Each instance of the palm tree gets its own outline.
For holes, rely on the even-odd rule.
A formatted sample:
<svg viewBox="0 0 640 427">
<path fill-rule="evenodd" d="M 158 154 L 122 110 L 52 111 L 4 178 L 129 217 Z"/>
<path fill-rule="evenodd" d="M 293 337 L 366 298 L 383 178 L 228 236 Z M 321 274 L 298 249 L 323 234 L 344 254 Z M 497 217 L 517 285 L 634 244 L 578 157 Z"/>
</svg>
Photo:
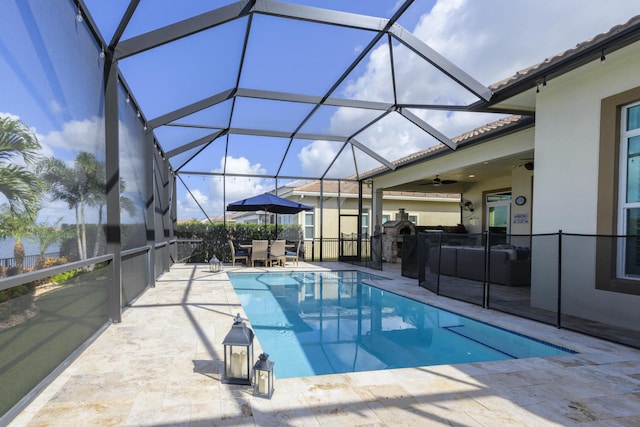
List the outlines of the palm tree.
<svg viewBox="0 0 640 427">
<path fill-rule="evenodd" d="M 0 192 L 7 198 L 11 212 L 18 214 L 27 214 L 32 215 L 38 208 L 42 187 L 38 176 L 26 168 L 32 165 L 38 160 L 38 153 L 41 147 L 34 133 L 21 121 L 7 117 L 0 117 Z M 20 159 L 24 166 L 19 165 Z"/>
<path fill-rule="evenodd" d="M 93 256 L 94 257 L 98 256 L 99 244 L 99 238 L 102 227 L 104 206 L 106 205 L 106 182 L 103 188 L 105 188 L 104 192 L 95 194 L 95 203 L 98 207 L 98 225 L 96 229 L 96 236 L 94 245 Z M 135 214 L 135 203 L 130 199 L 121 195 L 120 198 L 120 205 L 121 211 L 125 211 L 131 215 Z M 120 194 L 123 194 L 126 188 L 125 182 L 121 177 L 120 179 L 119 186 Z"/>
<path fill-rule="evenodd" d="M 63 219 L 61 216 L 53 225 L 42 223 L 34 223 L 30 230 L 30 234 L 26 238 L 39 245 L 39 256 L 34 268 L 36 270 L 41 269 L 44 264 L 45 258 L 45 253 L 48 247 L 52 244 L 63 240 L 70 236 L 69 235 L 70 229 L 62 228 L 59 227 Z"/>
<path fill-rule="evenodd" d="M 75 211 L 76 230 L 79 258 L 87 259 L 86 208 L 90 206 L 97 206 L 104 195 L 106 186 L 104 168 L 103 164 L 97 161 L 94 155 L 86 152 L 80 152 L 76 157 L 72 167 L 67 166 L 63 161 L 55 158 L 46 158 L 38 164 L 38 171 L 47 184 L 53 199 L 61 200 L 67 203 L 68 207 Z"/>
<path fill-rule="evenodd" d="M 14 248 L 14 256 L 15 266 L 17 269 L 17 273 L 22 272 L 24 265 L 25 251 L 21 239 L 30 233 L 34 224 L 34 220 L 35 216 L 31 214 L 20 215 L 12 212 L 10 206 L 4 205 L 2 210 L 0 212 L 0 239 L 5 239 L 9 237 L 13 237 L 15 241 Z"/>
<path fill-rule="evenodd" d="M 49 191 L 54 199 L 65 201 L 70 209 L 75 210 L 76 230 L 79 258 L 86 260 L 88 256 L 87 245 L 86 208 L 90 206 L 98 208 L 98 221 L 96 233 L 96 241 L 92 256 L 97 256 L 99 234 L 102 230 L 103 209 L 106 203 L 106 176 L 104 164 L 98 161 L 93 154 L 85 152 L 79 152 L 75 159 L 72 167 L 67 166 L 63 161 L 53 158 L 48 158 L 40 162 L 38 169 L 42 177 L 47 183 Z M 120 180 L 120 188 L 124 189 L 124 182 Z M 123 205 L 127 208 L 128 204 Z"/>
<path fill-rule="evenodd" d="M 83 202 L 83 197 L 80 193 L 81 187 L 80 182 L 82 178 L 76 169 L 68 167 L 63 161 L 55 158 L 46 158 L 38 164 L 37 170 L 42 178 L 45 182 L 48 190 L 54 200 L 60 200 L 66 202 L 69 208 L 75 211 L 76 234 L 79 257 L 83 260 L 82 241 L 82 237 L 80 217 L 80 206 Z"/>
<path fill-rule="evenodd" d="M 65 201 L 70 209 L 74 209 L 76 217 L 76 230 L 79 256 L 82 260 L 88 258 L 85 212 L 86 207 L 90 206 L 98 208 L 98 219 L 95 242 L 92 256 L 96 257 L 99 247 L 100 235 L 102 231 L 103 211 L 106 204 L 106 176 L 104 163 L 98 161 L 92 153 L 79 152 L 71 168 L 59 159 L 47 158 L 39 163 L 38 170 L 43 178 L 47 183 L 49 191 L 54 199 Z M 135 208 L 133 201 L 121 195 L 120 200 L 121 208 L 131 214 Z M 124 192 L 125 186 L 124 180 L 120 179 L 120 193 Z"/>
</svg>

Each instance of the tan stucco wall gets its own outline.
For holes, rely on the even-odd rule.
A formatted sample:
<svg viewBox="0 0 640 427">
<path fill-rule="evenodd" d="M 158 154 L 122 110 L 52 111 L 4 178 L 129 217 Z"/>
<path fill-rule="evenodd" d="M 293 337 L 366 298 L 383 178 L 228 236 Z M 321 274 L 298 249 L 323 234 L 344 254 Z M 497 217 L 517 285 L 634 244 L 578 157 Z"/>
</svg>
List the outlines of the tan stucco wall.
<svg viewBox="0 0 640 427">
<path fill-rule="evenodd" d="M 636 44 L 614 53 L 608 54 L 604 62 L 596 61 L 551 82 L 538 93 L 536 114 L 533 228 L 534 234 L 554 232 L 596 234 L 597 230 L 601 100 L 640 86 L 640 43 Z M 621 326 L 635 327 L 637 308 L 640 297 L 621 293 L 601 291 L 592 286 L 582 285 L 595 283 L 596 266 L 598 262 L 595 237 L 563 236 L 563 301 L 571 301 L 562 308 L 566 312 L 598 321 L 611 322 L 613 318 Z M 557 301 L 555 284 L 557 280 L 557 242 L 541 239 L 534 241 L 532 265 L 532 304 L 554 310 Z"/>
<path fill-rule="evenodd" d="M 597 201 L 601 99 L 640 86 L 640 44 L 636 44 L 608 55 L 604 62 L 596 61 L 559 79 L 550 81 L 538 94 L 537 102 L 535 146 L 536 166 L 534 182 L 534 233 L 556 232 L 560 229 L 566 232 L 583 233 L 597 233 Z"/>
</svg>

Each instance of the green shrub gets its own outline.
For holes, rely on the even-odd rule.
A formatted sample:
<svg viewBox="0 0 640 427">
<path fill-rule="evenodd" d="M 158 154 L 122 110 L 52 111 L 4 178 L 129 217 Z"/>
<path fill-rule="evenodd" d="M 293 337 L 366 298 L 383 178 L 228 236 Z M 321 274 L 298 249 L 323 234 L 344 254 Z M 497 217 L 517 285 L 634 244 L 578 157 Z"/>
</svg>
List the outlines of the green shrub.
<svg viewBox="0 0 640 427">
<path fill-rule="evenodd" d="M 212 224 L 193 221 L 178 223 L 176 230 L 175 237 L 179 239 L 202 239 L 201 243 L 195 247 L 189 247 L 188 262 L 197 263 L 207 263 L 214 255 L 223 262 L 230 262 L 231 258 L 230 249 L 227 242 L 230 238 L 235 242 L 249 242 L 255 239 L 274 239 L 275 231 L 275 225 L 249 224 L 227 224 L 226 229 L 223 223 Z M 291 240 L 299 240 L 303 238 L 301 225 L 278 225 L 278 239 Z"/>
<path fill-rule="evenodd" d="M 60 273 L 54 276 L 50 279 L 51 282 L 59 284 L 63 283 L 76 277 L 79 275 L 79 271 L 76 269 L 65 272 L 61 273 Z"/>
</svg>

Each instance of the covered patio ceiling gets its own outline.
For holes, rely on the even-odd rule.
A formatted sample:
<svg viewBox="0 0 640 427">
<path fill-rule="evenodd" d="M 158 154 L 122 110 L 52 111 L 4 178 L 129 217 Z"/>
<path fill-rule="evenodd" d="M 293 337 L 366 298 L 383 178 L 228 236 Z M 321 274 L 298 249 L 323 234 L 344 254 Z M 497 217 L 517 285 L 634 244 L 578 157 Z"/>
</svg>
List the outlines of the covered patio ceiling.
<svg viewBox="0 0 640 427">
<path fill-rule="evenodd" d="M 298 0 L 288 3 L 264 0 L 217 1 L 211 10 L 212 2 L 141 0 L 78 0 L 79 12 L 99 29 L 104 51 L 118 61 L 121 79 L 128 92 L 128 101 L 136 105 L 148 132 L 152 132 L 175 174 L 264 178 L 280 180 L 307 179 L 357 179 L 371 168 L 395 169 L 393 161 L 414 152 L 440 144 L 456 149 L 453 137 L 430 123 L 444 117 L 487 113 L 491 91 L 408 31 L 403 24 L 412 9 L 428 6 L 411 0 L 396 3 L 381 0 L 361 2 Z M 499 116 L 481 118 L 484 124 Z M 418 69 L 421 81 L 411 78 Z"/>
</svg>

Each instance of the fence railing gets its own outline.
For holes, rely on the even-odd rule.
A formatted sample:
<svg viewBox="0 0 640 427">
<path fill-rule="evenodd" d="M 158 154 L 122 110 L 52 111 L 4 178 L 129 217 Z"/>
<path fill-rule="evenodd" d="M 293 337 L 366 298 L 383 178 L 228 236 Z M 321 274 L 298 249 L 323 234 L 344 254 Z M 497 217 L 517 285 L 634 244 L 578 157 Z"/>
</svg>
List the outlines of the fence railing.
<svg viewBox="0 0 640 427">
<path fill-rule="evenodd" d="M 304 251 L 303 256 L 306 261 L 320 262 L 327 261 L 339 261 L 367 267 L 379 270 L 382 270 L 382 241 L 380 236 L 374 236 L 370 237 L 355 234 L 351 235 L 345 235 L 339 238 L 319 238 L 304 241 Z"/>
<path fill-rule="evenodd" d="M 34 268 L 40 255 L 25 255 L 23 263 L 23 268 L 30 269 Z M 0 258 L 0 267 L 7 268 L 15 267 L 16 265 L 15 258 L 10 257 L 8 258 Z M 58 251 L 44 254 L 44 259 L 49 258 L 56 258 L 60 256 L 60 252 Z"/>
<path fill-rule="evenodd" d="M 501 311 L 630 346 L 640 348 L 640 261 L 636 254 L 639 240 L 638 236 L 581 235 L 558 232 L 558 233 L 532 235 L 423 233 L 418 234 L 415 253 L 405 262 L 415 267 L 419 285 L 440 295 L 468 302 L 482 307 Z"/>
<path fill-rule="evenodd" d="M 335 261 L 340 261 L 382 270 L 382 242 L 380 236 L 368 237 L 355 234 L 353 235 L 346 235 L 339 238 L 318 238 L 310 240 L 304 240 L 299 253 L 300 259 L 312 262 Z M 211 242 L 203 239 L 177 239 L 173 242 L 176 252 L 173 262 L 207 262 L 214 255 L 223 262 L 230 262 L 230 252 L 226 241 Z M 236 246 L 241 242 L 236 242 Z"/>
</svg>

